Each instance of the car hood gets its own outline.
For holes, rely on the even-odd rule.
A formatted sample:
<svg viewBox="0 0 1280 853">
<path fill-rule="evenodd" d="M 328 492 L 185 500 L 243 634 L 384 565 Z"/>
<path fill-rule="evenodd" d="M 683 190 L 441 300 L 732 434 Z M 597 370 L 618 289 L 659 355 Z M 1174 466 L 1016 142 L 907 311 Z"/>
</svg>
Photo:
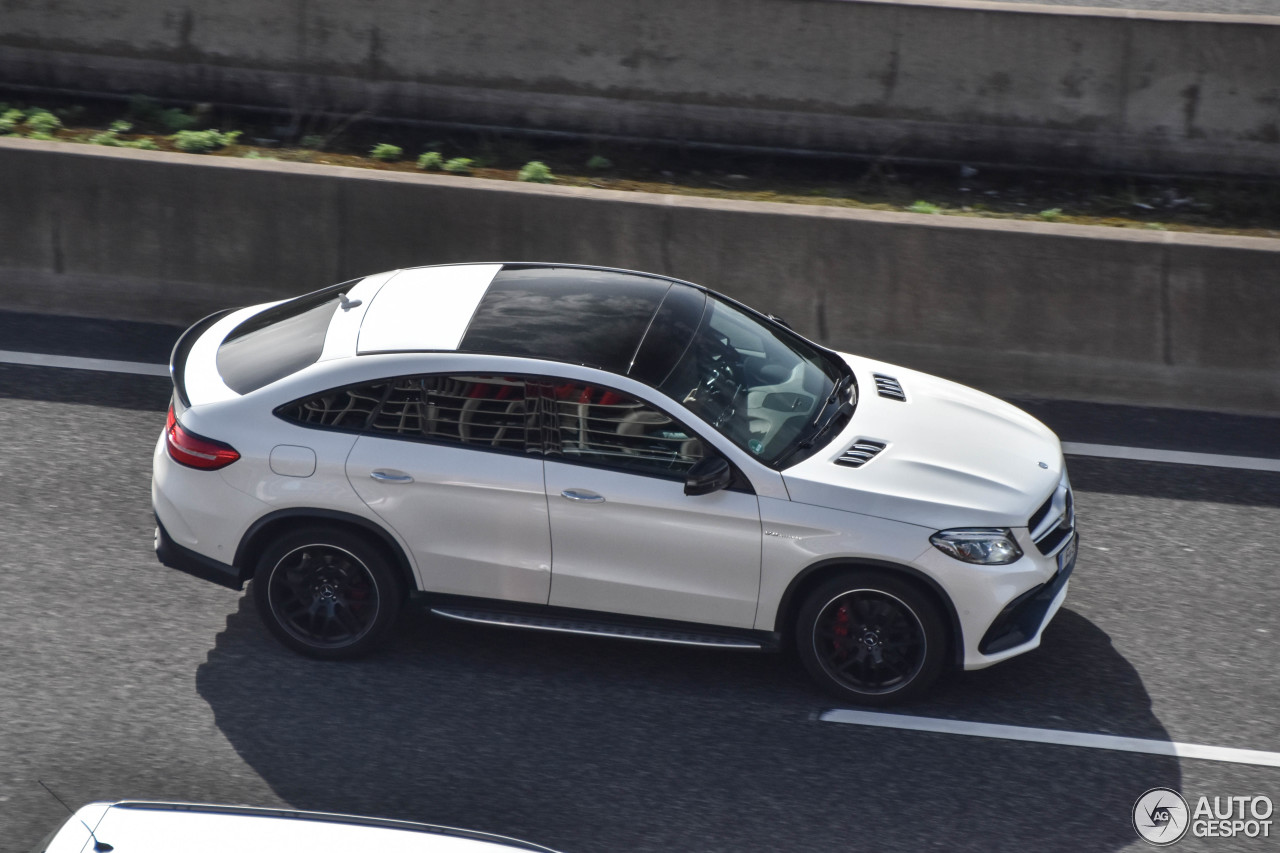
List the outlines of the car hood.
<svg viewBox="0 0 1280 853">
<path fill-rule="evenodd" d="M 1065 469 L 1059 440 L 1052 431 L 1024 411 L 980 391 L 927 374 L 847 354 L 841 355 L 855 372 L 860 398 L 848 426 L 820 452 L 781 473 L 792 501 L 898 520 L 932 528 L 1025 526 L 1032 512 L 1054 491 Z M 883 443 L 885 447 L 858 468 L 835 462 L 857 440 Z M 906 396 L 905 402 L 879 395 L 875 376 L 896 379 Z"/>
</svg>

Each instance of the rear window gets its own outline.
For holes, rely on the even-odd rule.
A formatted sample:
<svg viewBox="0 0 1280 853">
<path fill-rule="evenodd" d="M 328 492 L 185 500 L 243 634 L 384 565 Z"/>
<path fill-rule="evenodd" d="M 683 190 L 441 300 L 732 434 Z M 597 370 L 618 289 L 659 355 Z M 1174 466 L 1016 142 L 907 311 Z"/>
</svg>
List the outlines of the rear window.
<svg viewBox="0 0 1280 853">
<path fill-rule="evenodd" d="M 339 304 L 339 294 L 350 290 L 359 280 L 339 284 L 296 298 L 259 313 L 240 324 L 225 338 L 218 351 L 216 361 L 218 372 L 227 386 L 240 394 L 246 394 L 292 374 L 318 360 L 322 352 L 330 321 Z"/>
</svg>

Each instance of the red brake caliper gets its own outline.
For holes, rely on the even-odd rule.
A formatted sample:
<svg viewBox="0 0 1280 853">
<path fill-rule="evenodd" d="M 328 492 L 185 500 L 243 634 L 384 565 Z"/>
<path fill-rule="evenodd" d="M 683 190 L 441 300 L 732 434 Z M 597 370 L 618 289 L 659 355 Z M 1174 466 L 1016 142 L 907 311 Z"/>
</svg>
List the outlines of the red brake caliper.
<svg viewBox="0 0 1280 853">
<path fill-rule="evenodd" d="M 367 602 L 369 590 L 365 584 L 359 585 L 354 585 L 348 590 L 347 595 L 348 600 L 353 610 L 359 612 Z"/>
<path fill-rule="evenodd" d="M 833 641 L 835 656 L 840 659 L 847 655 L 847 645 L 841 641 L 849 636 L 849 627 L 850 617 L 848 604 L 840 606 L 835 616 L 833 632 L 835 637 Z"/>
</svg>

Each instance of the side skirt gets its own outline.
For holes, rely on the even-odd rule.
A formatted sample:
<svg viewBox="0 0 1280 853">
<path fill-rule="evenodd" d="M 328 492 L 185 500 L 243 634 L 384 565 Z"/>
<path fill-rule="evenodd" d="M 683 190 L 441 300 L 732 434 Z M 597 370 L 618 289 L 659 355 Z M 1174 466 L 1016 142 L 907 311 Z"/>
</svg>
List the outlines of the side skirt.
<svg viewBox="0 0 1280 853">
<path fill-rule="evenodd" d="M 535 605 L 526 608 L 474 599 L 445 599 L 432 597 L 426 606 L 432 614 L 452 620 L 503 627 L 710 648 L 775 652 L 779 647 L 779 636 L 772 633 L 632 617 Z"/>
</svg>

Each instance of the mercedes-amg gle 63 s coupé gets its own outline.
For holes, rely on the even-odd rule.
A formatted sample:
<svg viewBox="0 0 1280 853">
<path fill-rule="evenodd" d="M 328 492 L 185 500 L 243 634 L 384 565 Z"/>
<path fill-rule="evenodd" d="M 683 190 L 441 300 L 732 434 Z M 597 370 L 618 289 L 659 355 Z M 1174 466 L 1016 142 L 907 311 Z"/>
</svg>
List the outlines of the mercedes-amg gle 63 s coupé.
<svg viewBox="0 0 1280 853">
<path fill-rule="evenodd" d="M 978 669 L 1033 649 L 1064 599 L 1077 548 L 1072 495 L 1059 442 L 1050 429 L 1011 405 L 948 380 L 818 346 L 775 319 L 701 287 L 658 275 L 580 266 L 505 263 L 428 266 L 371 275 L 289 300 L 214 314 L 189 329 L 173 350 L 173 402 L 153 459 L 157 554 L 164 563 L 239 589 L 248 580 L 264 623 L 283 644 L 320 659 L 358 656 L 384 641 L 408 599 L 420 599 L 437 616 L 495 625 L 725 648 L 775 649 L 791 643 L 813 678 L 845 700 L 878 706 L 920 695 L 947 665 Z"/>
</svg>

